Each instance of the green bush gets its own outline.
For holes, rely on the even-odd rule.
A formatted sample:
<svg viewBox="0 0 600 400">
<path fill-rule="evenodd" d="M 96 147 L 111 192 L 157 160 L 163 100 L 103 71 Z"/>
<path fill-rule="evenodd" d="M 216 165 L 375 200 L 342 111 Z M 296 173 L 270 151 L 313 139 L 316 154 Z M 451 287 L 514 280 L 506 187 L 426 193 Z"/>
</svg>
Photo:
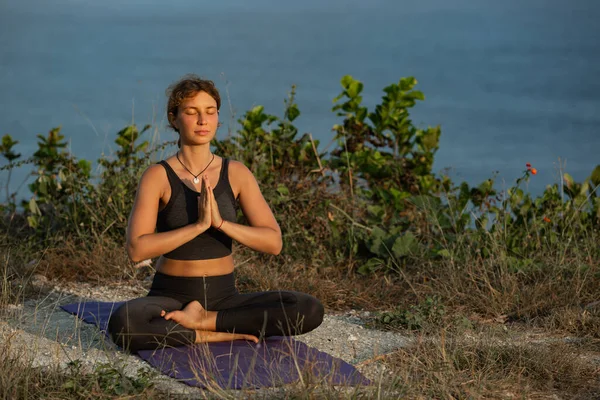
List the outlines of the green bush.
<svg viewBox="0 0 600 400">
<path fill-rule="evenodd" d="M 333 110 L 343 120 L 334 126 L 336 147 L 328 152 L 318 150 L 319 143 L 308 134 L 299 135 L 294 123 L 300 115 L 293 86 L 286 100 L 283 118 L 266 113 L 264 107 L 258 105 L 243 115 L 238 133 L 214 144 L 219 155 L 239 160 L 249 167 L 255 175 L 282 228 L 285 239 L 284 259 L 322 266 L 346 264 L 362 273 L 398 273 L 416 259 L 450 259 L 469 256 L 469 252 L 485 258 L 501 249 L 504 254 L 517 260 L 536 256 L 544 249 L 567 251 L 565 245 L 597 234 L 600 223 L 600 198 L 596 192 L 600 181 L 600 166 L 582 183 L 575 182 L 569 174 L 563 174 L 563 186 L 551 185 L 536 199 L 521 188 L 521 184 L 532 178 L 532 170 L 529 166 L 513 187 L 504 192 L 496 190 L 492 178 L 472 188 L 465 181 L 457 185 L 447 177 L 434 174 L 432 168 L 441 133 L 440 127 L 418 128 L 412 122 L 409 110 L 425 97 L 415 89 L 416 79 L 409 77 L 386 87 L 380 102 L 371 111 L 362 105 L 363 84 L 348 75 L 341 79 L 342 91 L 334 100 Z M 67 237 L 84 246 L 107 240 L 122 243 L 139 176 L 157 151 L 173 143 L 152 147 L 142 139 L 149 126 L 139 131 L 134 124 L 117 132 L 117 150 L 113 158 L 102 156 L 97 162 L 100 173 L 92 174 L 91 162 L 77 158 L 65 150 L 67 144 L 59 128 L 52 129 L 47 136 L 38 135 L 38 150 L 28 159 L 19 161 L 21 155 L 15 152 L 16 142 L 8 135 L 3 136 L 0 153 L 8 162 L 2 169 L 10 173 L 17 166 L 32 164 L 34 181 L 28 185 L 33 196 L 18 209 L 14 194 L 6 193 L 6 201 L 2 204 L 5 238 L 20 237 L 43 249 Z M 15 218 L 28 224 L 15 224 Z"/>
</svg>

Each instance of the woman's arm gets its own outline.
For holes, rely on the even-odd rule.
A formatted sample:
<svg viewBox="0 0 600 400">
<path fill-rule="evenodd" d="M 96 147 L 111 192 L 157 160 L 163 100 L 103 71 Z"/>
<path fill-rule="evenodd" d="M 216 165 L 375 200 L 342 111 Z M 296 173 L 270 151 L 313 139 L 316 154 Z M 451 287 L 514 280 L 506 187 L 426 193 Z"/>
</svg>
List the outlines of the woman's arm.
<svg viewBox="0 0 600 400">
<path fill-rule="evenodd" d="M 245 216 L 249 223 L 249 226 L 239 224 L 228 221 L 224 221 L 220 229 L 231 238 L 242 244 L 255 250 L 276 255 L 280 253 L 282 248 L 282 238 L 280 228 L 269 206 L 266 202 L 261 192 L 257 182 L 250 170 L 240 162 L 231 161 L 230 164 L 231 177 L 230 181 L 235 185 L 238 190 L 238 196 L 240 205 Z M 218 226 L 217 221 L 213 221 L 213 226 Z"/>
<path fill-rule="evenodd" d="M 165 176 L 166 172 L 161 165 L 152 165 L 145 171 L 140 181 L 132 211 L 129 220 L 127 232 L 127 251 L 130 259 L 134 262 L 156 257 L 173 250 L 196 237 L 210 227 L 210 199 L 206 196 L 201 196 L 199 202 L 199 208 L 208 207 L 208 212 L 198 212 L 201 216 L 197 222 L 171 231 L 158 233 L 155 232 L 159 205 L 164 185 L 167 179 Z M 203 215 L 208 215 L 208 219 L 200 220 Z"/>
</svg>

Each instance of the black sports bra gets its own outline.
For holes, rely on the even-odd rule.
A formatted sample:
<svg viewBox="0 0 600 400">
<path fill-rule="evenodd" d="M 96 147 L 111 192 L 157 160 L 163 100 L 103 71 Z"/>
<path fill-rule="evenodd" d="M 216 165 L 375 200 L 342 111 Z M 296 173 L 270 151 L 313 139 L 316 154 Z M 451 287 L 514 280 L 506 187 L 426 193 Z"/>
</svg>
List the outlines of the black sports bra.
<svg viewBox="0 0 600 400">
<path fill-rule="evenodd" d="M 160 163 L 166 170 L 171 189 L 171 196 L 165 207 L 158 213 L 157 224 L 157 232 L 164 232 L 179 228 L 197 221 L 198 217 L 198 197 L 200 193 L 188 187 L 177 175 L 168 163 L 163 159 Z M 163 255 L 166 258 L 178 260 L 199 260 L 220 258 L 232 254 L 232 239 L 222 232 L 212 227 L 193 239 L 177 248 Z M 229 160 L 224 158 L 222 164 L 218 183 L 213 190 L 221 215 L 224 220 L 235 222 L 237 213 L 237 204 L 232 191 L 228 177 Z"/>
</svg>

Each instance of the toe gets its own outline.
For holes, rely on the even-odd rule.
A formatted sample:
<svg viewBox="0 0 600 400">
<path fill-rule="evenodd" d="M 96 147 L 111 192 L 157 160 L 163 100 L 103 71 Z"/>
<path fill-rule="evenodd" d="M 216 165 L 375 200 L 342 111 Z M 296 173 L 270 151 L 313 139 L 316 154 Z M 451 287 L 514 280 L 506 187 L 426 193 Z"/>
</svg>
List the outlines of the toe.
<svg viewBox="0 0 600 400">
<path fill-rule="evenodd" d="M 244 339 L 251 341 L 255 342 L 253 343 L 258 343 L 258 341 L 259 341 L 257 337 L 252 335 L 244 335 Z"/>
<path fill-rule="evenodd" d="M 169 312 L 164 314 L 164 318 L 167 320 L 171 320 L 174 315 L 175 312 Z"/>
</svg>

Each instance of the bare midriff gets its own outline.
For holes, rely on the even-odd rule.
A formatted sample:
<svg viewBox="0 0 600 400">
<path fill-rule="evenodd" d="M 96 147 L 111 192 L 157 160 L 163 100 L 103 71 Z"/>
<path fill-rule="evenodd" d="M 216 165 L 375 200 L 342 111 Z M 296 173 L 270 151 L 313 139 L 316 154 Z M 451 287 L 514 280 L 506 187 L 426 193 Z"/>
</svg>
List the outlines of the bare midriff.
<svg viewBox="0 0 600 400">
<path fill-rule="evenodd" d="M 214 276 L 225 275 L 234 271 L 234 264 L 232 254 L 218 259 L 196 260 L 179 260 L 169 259 L 163 256 L 158 259 L 156 268 L 158 272 L 168 275 L 174 276 L 191 277 Z"/>
</svg>

